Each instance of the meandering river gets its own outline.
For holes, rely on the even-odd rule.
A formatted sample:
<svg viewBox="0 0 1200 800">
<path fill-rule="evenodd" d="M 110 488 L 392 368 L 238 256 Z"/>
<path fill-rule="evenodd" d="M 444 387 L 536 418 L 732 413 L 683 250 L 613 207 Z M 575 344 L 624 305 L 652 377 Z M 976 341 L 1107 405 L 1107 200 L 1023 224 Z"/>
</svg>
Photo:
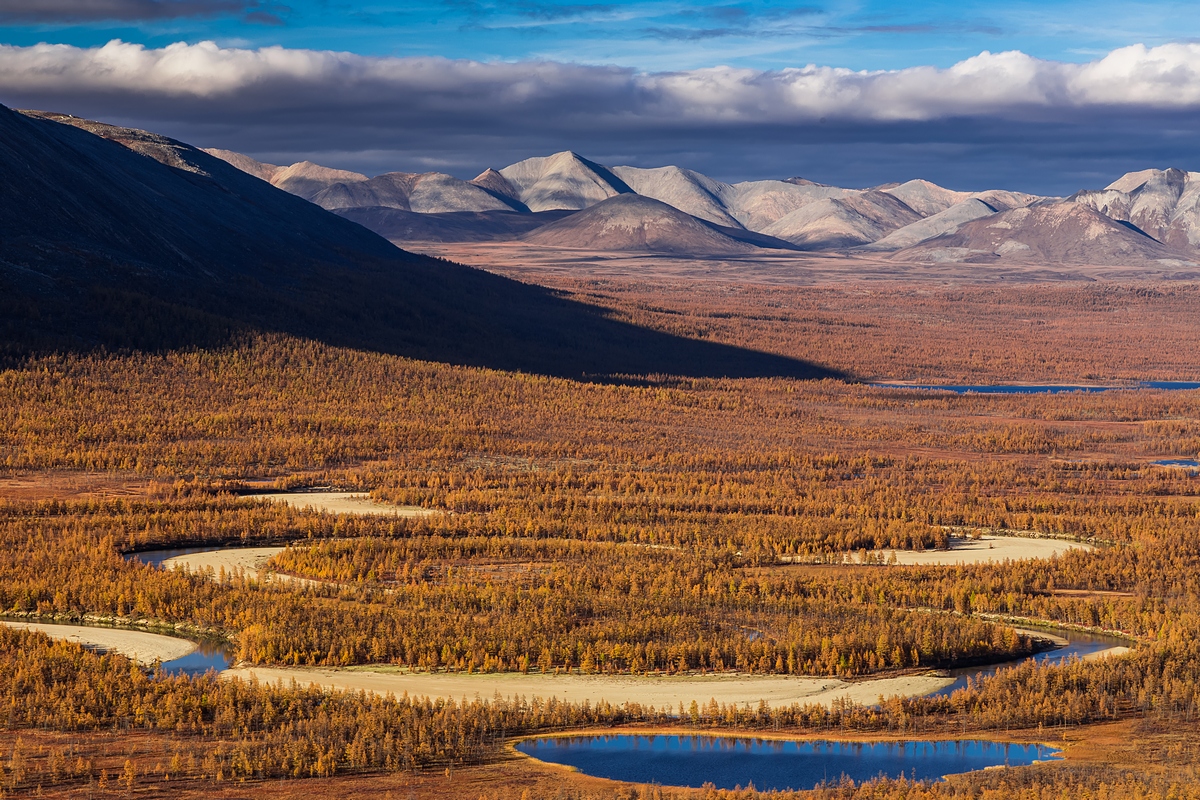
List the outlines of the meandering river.
<svg viewBox="0 0 1200 800">
<path fill-rule="evenodd" d="M 957 384 L 951 385 L 897 382 L 871 382 L 870 387 L 934 391 L 945 391 L 961 394 L 971 393 L 986 394 L 1055 394 L 1073 392 L 1091 393 L 1120 390 L 1155 389 L 1164 390 L 1191 390 L 1200 389 L 1200 382 L 1178 381 L 1144 381 L 1127 385 L 1039 384 Z"/>
</svg>

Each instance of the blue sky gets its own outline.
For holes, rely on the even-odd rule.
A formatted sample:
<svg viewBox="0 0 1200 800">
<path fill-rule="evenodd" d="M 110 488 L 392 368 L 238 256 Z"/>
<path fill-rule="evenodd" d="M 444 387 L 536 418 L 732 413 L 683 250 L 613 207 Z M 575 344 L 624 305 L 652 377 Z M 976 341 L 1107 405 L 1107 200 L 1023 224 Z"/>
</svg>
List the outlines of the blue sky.
<svg viewBox="0 0 1200 800">
<path fill-rule="evenodd" d="M 639 0 L 427 0 L 348 3 L 337 0 L 0 0 L 0 104 L 50 109 L 161 132 L 198 145 L 237 150 L 276 164 L 305 160 L 366 172 L 438 170 L 465 177 L 527 157 L 571 149 L 604 163 L 652 167 L 673 162 L 726 180 L 800 176 L 838 185 L 863 186 L 922 177 L 959 189 L 1010 188 L 1057 195 L 1104 185 L 1127 170 L 1172 166 L 1200 171 L 1200 18 L 1194 2 L 862 2 L 762 2 L 694 3 Z"/>
<path fill-rule="evenodd" d="M 438 56 L 486 61 L 539 59 L 626 66 L 644 70 L 695 69 L 719 64 L 764 69 L 815 64 L 862 69 L 896 69 L 922 64 L 945 67 L 983 51 L 1017 50 L 1049 60 L 1085 61 L 1132 42 L 1151 45 L 1200 37 L 1200 18 L 1194 2 L 982 2 L 975 0 L 924 2 L 749 2 L 705 3 L 611 0 L 497 2 L 493 0 L 427 0 L 355 3 L 327 0 L 0 0 L 4 42 L 21 45 L 49 42 L 93 46 L 118 38 L 151 46 L 210 40 L 229 47 L 280 45 L 291 48 L 328 49 L 380 56 Z M 4 14 L 4 8 L 48 7 L 42 13 Z"/>
</svg>

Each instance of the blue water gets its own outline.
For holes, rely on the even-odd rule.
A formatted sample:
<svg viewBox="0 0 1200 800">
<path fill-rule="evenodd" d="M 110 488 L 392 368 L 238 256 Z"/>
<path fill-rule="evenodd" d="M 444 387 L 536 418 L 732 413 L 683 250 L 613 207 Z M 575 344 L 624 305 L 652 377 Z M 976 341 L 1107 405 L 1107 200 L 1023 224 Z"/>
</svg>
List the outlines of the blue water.
<svg viewBox="0 0 1200 800">
<path fill-rule="evenodd" d="M 868 384 L 873 387 L 881 388 L 935 391 L 946 391 L 958 394 L 972 393 L 985 394 L 1053 394 L 1075 392 L 1092 393 L 1124 389 L 1143 389 L 1188 390 L 1200 389 L 1200 382 L 1152 381 L 1144 381 L 1135 384 L 1120 386 L 1056 385 L 964 385 L 908 384 L 879 382 Z"/>
<path fill-rule="evenodd" d="M 845 775 L 858 782 L 880 777 L 937 780 L 946 775 L 1003 765 L 1021 766 L 1056 757 L 1059 751 L 1046 746 L 976 741 L 934 741 L 865 743 L 826 741 L 787 741 L 695 735 L 603 735 L 528 739 L 517 743 L 518 750 L 542 761 L 570 765 L 589 775 L 629 782 L 698 787 L 709 781 L 722 790 L 753 785 L 759 790 L 811 789 L 826 781 L 835 782 Z"/>
<path fill-rule="evenodd" d="M 1131 642 L 1120 638 L 1063 629 L 1046 629 L 1046 632 L 1069 640 L 1068 644 L 1058 648 L 1041 652 L 1029 657 L 1019 659 L 1009 662 L 977 667 L 962 668 L 950 671 L 950 676 L 956 678 L 955 683 L 937 692 L 933 696 L 948 696 L 954 691 L 967 686 L 968 679 L 991 675 L 1000 669 L 1017 665 L 1027 660 L 1043 663 L 1059 663 L 1075 657 L 1081 658 L 1117 646 L 1128 646 Z"/>
<path fill-rule="evenodd" d="M 219 672 L 229 668 L 232 662 L 230 652 L 226 646 L 216 643 L 201 641 L 197 650 L 186 656 L 162 664 L 162 669 L 168 674 L 199 675 L 203 674 L 211 669 Z"/>
<path fill-rule="evenodd" d="M 1140 383 L 1140 387 L 1170 390 L 1190 390 L 1200 388 L 1200 382 L 1184 382 L 1162 381 L 1145 381 Z"/>
<path fill-rule="evenodd" d="M 1165 459 L 1151 462 L 1153 465 L 1186 468 L 1200 468 L 1200 461 L 1193 459 Z"/>
</svg>

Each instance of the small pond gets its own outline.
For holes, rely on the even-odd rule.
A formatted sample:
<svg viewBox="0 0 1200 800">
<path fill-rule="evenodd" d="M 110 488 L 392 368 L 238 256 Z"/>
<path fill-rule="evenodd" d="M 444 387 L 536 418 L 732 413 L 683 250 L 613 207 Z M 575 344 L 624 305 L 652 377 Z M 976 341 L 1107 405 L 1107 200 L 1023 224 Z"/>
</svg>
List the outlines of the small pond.
<svg viewBox="0 0 1200 800">
<path fill-rule="evenodd" d="M 1200 461 L 1193 459 L 1163 459 L 1150 462 L 1154 465 L 1159 466 L 1173 467 L 1189 469 L 1193 469 L 1200 468 Z"/>
<path fill-rule="evenodd" d="M 1054 394 L 1074 392 L 1092 393 L 1124 389 L 1128 390 L 1145 389 L 1178 390 L 1189 390 L 1200 389 L 1200 382 L 1166 381 L 1144 381 L 1133 384 L 1104 386 L 1086 385 L 1034 384 L 1017 384 L 949 385 L 876 382 L 869 385 L 879 388 L 906 389 L 933 391 L 945 391 L 961 394 L 969 393 L 988 394 Z"/>
<path fill-rule="evenodd" d="M 1059 751 L 1046 746 L 976 741 L 854 742 L 773 740 L 695 735 L 599 735 L 582 737 L 553 737 L 525 739 L 517 744 L 517 750 L 540 760 L 573 766 L 588 775 L 630 782 L 697 787 L 709 782 L 724 790 L 752 784 L 758 789 L 811 789 L 825 782 L 837 782 L 844 775 L 858 782 L 881 777 L 937 780 L 947 775 L 997 766 L 1020 766 L 1055 758 Z"/>
</svg>

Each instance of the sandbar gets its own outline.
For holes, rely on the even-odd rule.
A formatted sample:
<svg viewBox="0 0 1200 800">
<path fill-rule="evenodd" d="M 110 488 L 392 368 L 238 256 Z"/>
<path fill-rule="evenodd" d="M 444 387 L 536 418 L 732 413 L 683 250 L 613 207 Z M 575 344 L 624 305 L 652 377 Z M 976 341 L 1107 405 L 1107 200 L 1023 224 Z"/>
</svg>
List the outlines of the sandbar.
<svg viewBox="0 0 1200 800">
<path fill-rule="evenodd" d="M 1131 652 L 1131 648 L 1127 646 L 1114 646 L 1104 650 L 1088 653 L 1082 657 L 1082 661 L 1092 661 L 1124 655 Z"/>
<path fill-rule="evenodd" d="M 91 649 L 120 653 L 133 659 L 143 665 L 149 665 L 156 661 L 168 662 L 188 655 L 197 649 L 197 644 L 185 639 L 140 631 L 123 629 L 0 620 L 0 624 L 8 627 L 39 631 L 55 639 L 75 642 Z"/>
<path fill-rule="evenodd" d="M 315 684 L 326 689 L 359 691 L 400 696 L 482 699 L 524 697 L 528 699 L 553 697 L 572 703 L 607 701 L 618 706 L 627 702 L 663 709 L 677 709 L 679 704 L 706 703 L 714 698 L 719 704 L 755 705 L 764 700 L 773 707 L 806 704 L 830 705 L 844 697 L 856 703 L 873 704 L 881 697 L 926 695 L 951 685 L 955 679 L 933 675 L 909 675 L 849 682 L 834 678 L 734 674 L 674 676 L 583 675 L 420 673 L 394 668 L 367 669 L 239 667 L 221 672 L 222 677 L 254 678 L 261 682 Z"/>
<path fill-rule="evenodd" d="M 178 568 L 182 568 L 191 573 L 202 573 L 211 567 L 215 578 L 219 576 L 223 568 L 229 578 L 239 574 L 251 580 L 259 580 L 265 564 L 274 556 L 283 550 L 283 546 L 268 546 L 266 547 L 238 547 L 199 552 L 172 557 L 161 562 L 161 567 L 168 571 Z M 265 573 L 262 577 L 270 576 L 275 577 L 275 573 Z"/>
<path fill-rule="evenodd" d="M 339 492 L 291 492 L 247 495 L 243 495 L 244 500 L 265 500 L 284 503 L 295 508 L 338 514 L 393 516 L 407 518 L 417 518 L 434 516 L 444 512 L 415 506 L 402 506 L 376 502 L 367 493 Z"/>
<path fill-rule="evenodd" d="M 1087 550 L 1095 549 L 1090 545 L 1072 540 L 985 535 L 977 539 L 952 537 L 950 549 L 921 551 L 901 550 L 880 550 L 884 563 L 889 562 L 894 552 L 895 563 L 901 565 L 939 565 L 970 564 L 1048 558 L 1076 549 Z"/>
</svg>

